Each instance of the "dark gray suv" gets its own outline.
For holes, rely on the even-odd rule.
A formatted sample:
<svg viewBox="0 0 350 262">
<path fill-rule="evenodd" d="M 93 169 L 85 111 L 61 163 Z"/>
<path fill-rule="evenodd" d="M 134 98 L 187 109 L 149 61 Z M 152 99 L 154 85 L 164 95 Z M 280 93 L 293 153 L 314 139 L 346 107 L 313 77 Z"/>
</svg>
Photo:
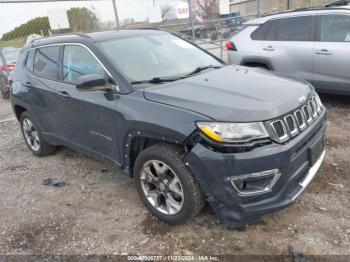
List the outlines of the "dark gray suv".
<svg viewBox="0 0 350 262">
<path fill-rule="evenodd" d="M 54 152 L 55 146 L 62 145 L 110 162 L 119 167 L 126 173 L 134 176 L 136 187 L 142 201 L 152 214 L 169 223 L 180 223 L 196 215 L 207 201 L 224 224 L 230 227 L 238 227 L 255 221 L 262 215 L 288 206 L 301 194 L 317 172 L 325 155 L 324 142 L 326 111 L 314 89 L 308 83 L 292 80 L 272 73 L 239 66 L 225 66 L 222 62 L 205 51 L 169 33 L 153 30 L 133 30 L 57 36 L 35 40 L 23 49 L 14 73 L 11 96 L 14 111 L 20 123 L 25 140 L 31 151 L 39 157 Z"/>
</svg>

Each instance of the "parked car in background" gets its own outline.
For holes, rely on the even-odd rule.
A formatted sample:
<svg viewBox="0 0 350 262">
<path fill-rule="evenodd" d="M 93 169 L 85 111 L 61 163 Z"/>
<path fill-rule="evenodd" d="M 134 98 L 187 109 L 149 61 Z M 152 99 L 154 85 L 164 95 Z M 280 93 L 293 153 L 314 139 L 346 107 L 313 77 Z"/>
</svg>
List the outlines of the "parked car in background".
<svg viewBox="0 0 350 262">
<path fill-rule="evenodd" d="M 10 73 L 14 70 L 15 66 L 21 50 L 20 48 L 15 48 L 9 47 L 7 48 L 1 48 L 0 52 L 2 52 L 2 57 L 0 54 L 0 86 L 1 94 L 4 99 L 8 99 L 9 97 L 10 78 L 9 77 Z M 3 61 L 3 57 L 4 59 L 6 61 Z M 6 62 L 7 66 L 4 64 Z"/>
<path fill-rule="evenodd" d="M 317 90 L 321 92 L 345 94 L 350 94 L 350 6 L 341 7 L 300 10 L 263 17 L 252 20 L 244 24 L 244 29 L 232 37 L 226 45 L 228 51 L 229 62 L 233 64 L 265 68 L 270 70 L 282 72 L 299 79 L 303 79 L 309 81 Z"/>
<path fill-rule="evenodd" d="M 211 32 L 210 36 L 211 40 L 224 39 L 228 39 L 232 34 L 240 29 L 245 20 L 243 17 L 241 17 L 239 12 L 232 12 L 228 14 L 219 15 L 220 23 L 219 21 L 216 25 L 216 29 Z"/>
<path fill-rule="evenodd" d="M 14 112 L 20 124 L 24 139 L 29 149 L 37 156 L 44 156 L 53 152 L 56 146 L 63 145 L 112 163 L 119 167 L 126 173 L 134 176 L 137 191 L 143 203 L 153 215 L 171 224 L 181 223 L 197 214 L 208 201 L 222 222 L 229 227 L 237 227 L 254 222 L 264 214 L 287 207 L 302 193 L 316 174 L 325 156 L 325 139 L 326 111 L 314 89 L 309 83 L 278 76 L 270 72 L 237 66 L 225 66 L 222 61 L 192 44 L 171 34 L 157 30 L 131 30 L 60 36 L 35 40 L 24 48 L 14 73 L 11 99 Z"/>
</svg>

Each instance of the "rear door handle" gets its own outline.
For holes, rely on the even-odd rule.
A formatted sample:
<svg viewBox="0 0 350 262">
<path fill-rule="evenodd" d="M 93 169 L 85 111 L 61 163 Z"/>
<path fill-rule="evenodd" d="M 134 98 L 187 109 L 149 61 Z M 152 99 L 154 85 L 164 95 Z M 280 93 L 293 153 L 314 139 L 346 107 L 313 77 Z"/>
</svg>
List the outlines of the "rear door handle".
<svg viewBox="0 0 350 262">
<path fill-rule="evenodd" d="M 274 51 L 275 49 L 271 46 L 266 46 L 268 47 L 264 47 L 263 50 L 266 51 Z"/>
<path fill-rule="evenodd" d="M 322 49 L 320 50 L 316 50 L 316 54 L 323 55 L 331 55 L 332 53 L 332 52 L 326 49 Z"/>
<path fill-rule="evenodd" d="M 57 93 L 61 96 L 65 98 L 70 98 L 71 97 L 69 93 L 65 91 L 57 91 Z"/>
</svg>

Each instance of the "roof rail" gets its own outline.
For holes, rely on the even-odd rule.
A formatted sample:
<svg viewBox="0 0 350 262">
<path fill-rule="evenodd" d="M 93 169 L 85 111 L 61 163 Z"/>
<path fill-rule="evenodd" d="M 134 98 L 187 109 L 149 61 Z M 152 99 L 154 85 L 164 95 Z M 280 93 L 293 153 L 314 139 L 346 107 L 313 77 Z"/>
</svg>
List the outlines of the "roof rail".
<svg viewBox="0 0 350 262">
<path fill-rule="evenodd" d="M 66 33 L 54 35 L 38 37 L 39 38 L 35 38 L 29 42 L 29 44 L 33 44 L 38 40 L 53 38 L 57 37 L 70 36 L 74 36 L 74 35 L 87 38 L 92 39 L 90 36 L 84 33 L 78 32 L 74 33 Z"/>
<path fill-rule="evenodd" d="M 126 30 L 154 30 L 163 31 L 162 29 L 155 27 L 136 27 L 134 28 L 129 28 Z"/>
<path fill-rule="evenodd" d="M 350 0 L 339 0 L 335 1 L 325 5 L 325 7 L 329 7 L 340 6 L 344 6 L 349 4 L 350 2 Z"/>
</svg>

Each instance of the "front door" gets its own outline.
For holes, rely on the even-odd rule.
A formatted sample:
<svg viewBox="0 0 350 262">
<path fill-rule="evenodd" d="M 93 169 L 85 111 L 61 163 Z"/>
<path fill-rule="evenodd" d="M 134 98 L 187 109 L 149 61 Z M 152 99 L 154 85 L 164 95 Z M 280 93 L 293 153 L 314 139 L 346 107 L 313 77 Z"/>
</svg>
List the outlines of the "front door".
<svg viewBox="0 0 350 262">
<path fill-rule="evenodd" d="M 119 115 L 115 112 L 119 95 L 111 91 L 79 91 L 75 86 L 80 77 L 89 74 L 99 74 L 106 78 L 106 84 L 110 83 L 111 79 L 100 63 L 87 47 L 79 45 L 65 45 L 63 51 L 61 82 L 57 84 L 57 92 L 61 94 L 61 98 L 64 102 L 64 106 L 61 109 L 60 119 L 65 128 L 64 139 L 70 144 L 81 149 L 110 160 L 119 162 L 119 154 L 117 140 L 117 125 L 119 121 Z"/>
<path fill-rule="evenodd" d="M 350 15 L 336 14 L 331 15 L 321 15 L 318 19 L 318 40 L 315 44 L 315 48 L 314 83 L 315 87 L 321 91 L 336 92 L 343 92 L 350 93 Z"/>
</svg>

